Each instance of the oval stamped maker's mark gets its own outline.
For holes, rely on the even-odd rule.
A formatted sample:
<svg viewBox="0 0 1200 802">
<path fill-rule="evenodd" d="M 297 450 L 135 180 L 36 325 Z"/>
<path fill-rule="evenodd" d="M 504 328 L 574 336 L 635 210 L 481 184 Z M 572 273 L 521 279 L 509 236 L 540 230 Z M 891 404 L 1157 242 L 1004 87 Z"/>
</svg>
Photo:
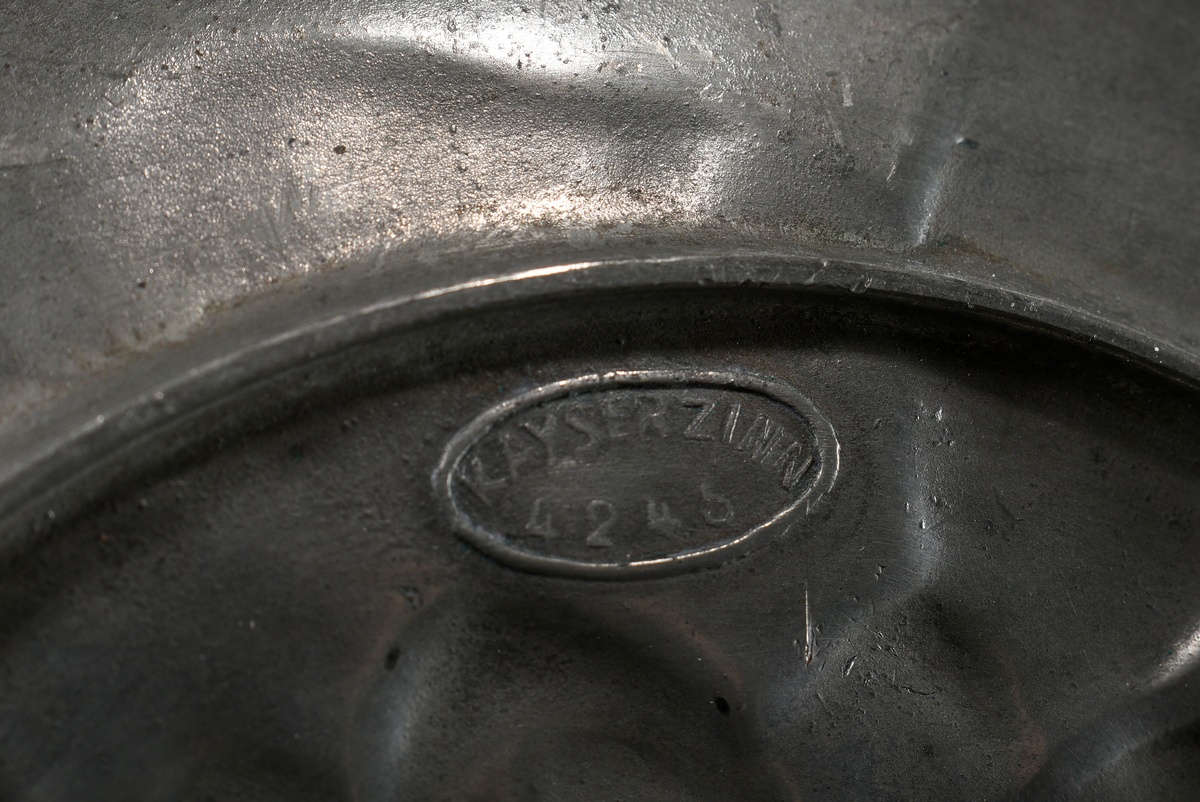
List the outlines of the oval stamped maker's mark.
<svg viewBox="0 0 1200 802">
<path fill-rule="evenodd" d="M 839 466 L 839 447 L 832 425 L 797 389 L 776 380 L 744 372 L 653 370 L 584 375 L 539 387 L 492 407 L 463 428 L 449 443 L 434 475 L 435 490 L 446 514 L 465 539 L 500 562 L 519 569 L 564 576 L 617 579 L 666 574 L 721 562 L 802 517 L 833 485 Z"/>
</svg>

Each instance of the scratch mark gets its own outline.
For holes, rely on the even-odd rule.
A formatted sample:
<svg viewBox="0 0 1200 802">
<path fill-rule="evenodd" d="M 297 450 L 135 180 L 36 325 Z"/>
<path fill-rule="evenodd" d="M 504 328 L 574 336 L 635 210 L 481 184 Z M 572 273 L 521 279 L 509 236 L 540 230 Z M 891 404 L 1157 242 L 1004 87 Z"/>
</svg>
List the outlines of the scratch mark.
<svg viewBox="0 0 1200 802">
<path fill-rule="evenodd" d="M 1059 574 L 1061 583 L 1070 607 L 1071 607 L 1073 613 L 1077 616 L 1079 614 L 1070 592 L 1065 575 L 1060 570 Z"/>
<path fill-rule="evenodd" d="M 1008 518 L 1013 523 L 1019 522 L 1021 520 L 1005 503 L 995 486 L 993 486 L 993 496 L 997 506 Z"/>
<path fill-rule="evenodd" d="M 42 161 L 22 162 L 0 163 L 0 170 L 20 170 L 51 166 L 68 162 L 69 158 L 62 157 Z"/>
<path fill-rule="evenodd" d="M 932 225 L 941 205 L 944 187 L 950 171 L 950 166 L 948 158 L 942 158 L 939 164 L 928 176 L 920 201 L 920 216 L 915 234 L 915 244 L 919 246 L 927 243 Z"/>
<path fill-rule="evenodd" d="M 840 128 L 834 118 L 828 107 L 824 107 L 825 115 L 830 125 L 834 139 L 838 147 L 842 150 L 846 150 L 846 144 Z"/>
<path fill-rule="evenodd" d="M 813 643 L 808 586 L 806 581 L 805 586 L 805 595 L 804 599 L 805 605 L 805 645 L 804 649 L 805 661 L 806 666 L 811 665 L 813 658 Z"/>
</svg>

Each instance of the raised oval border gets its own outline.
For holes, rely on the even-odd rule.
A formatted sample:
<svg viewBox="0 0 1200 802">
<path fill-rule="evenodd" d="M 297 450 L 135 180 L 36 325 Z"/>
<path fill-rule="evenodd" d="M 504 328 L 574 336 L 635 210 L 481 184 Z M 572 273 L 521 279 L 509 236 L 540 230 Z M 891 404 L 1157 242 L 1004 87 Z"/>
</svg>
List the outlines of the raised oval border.
<svg viewBox="0 0 1200 802">
<path fill-rule="evenodd" d="M 773 533 L 783 532 L 801 515 L 806 515 L 833 486 L 840 468 L 840 446 L 831 422 L 796 388 L 774 379 L 746 371 L 666 370 L 620 370 L 583 375 L 539 386 L 488 408 L 456 433 L 446 446 L 433 475 L 434 492 L 444 515 L 462 538 L 488 556 L 509 567 L 538 574 L 583 579 L 637 579 L 664 576 L 716 565 L 744 553 Z M 681 386 L 702 387 L 756 393 L 789 407 L 811 425 L 818 457 L 817 475 L 804 492 L 768 520 L 736 536 L 701 547 L 651 559 L 626 561 L 588 562 L 541 554 L 515 547 L 506 535 L 481 528 L 456 505 L 452 483 L 458 464 L 468 451 L 500 422 L 525 409 L 574 394 L 621 388 L 669 388 Z"/>
</svg>

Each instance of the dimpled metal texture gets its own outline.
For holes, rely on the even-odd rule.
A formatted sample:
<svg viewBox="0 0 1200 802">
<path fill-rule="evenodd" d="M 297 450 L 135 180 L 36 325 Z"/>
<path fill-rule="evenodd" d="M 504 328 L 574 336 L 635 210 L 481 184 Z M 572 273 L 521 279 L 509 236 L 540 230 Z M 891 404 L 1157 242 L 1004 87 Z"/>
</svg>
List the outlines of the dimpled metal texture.
<svg viewBox="0 0 1200 802">
<path fill-rule="evenodd" d="M 1200 777 L 1200 5 L 1168 0 L 1081 3 L 692 0 L 5 2 L 0 7 L 0 801 L 387 802 L 933 800 L 1195 800 Z"/>
</svg>

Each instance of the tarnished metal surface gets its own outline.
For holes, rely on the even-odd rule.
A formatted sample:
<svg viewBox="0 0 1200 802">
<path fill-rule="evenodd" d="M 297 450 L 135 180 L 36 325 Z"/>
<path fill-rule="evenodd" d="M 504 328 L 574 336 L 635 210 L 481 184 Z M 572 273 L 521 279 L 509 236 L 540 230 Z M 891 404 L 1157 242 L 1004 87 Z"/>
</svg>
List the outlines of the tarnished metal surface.
<svg viewBox="0 0 1200 802">
<path fill-rule="evenodd" d="M 0 26 L 0 799 L 1191 799 L 1200 777 L 1199 639 L 1200 367 L 1200 60 L 1194 55 L 1200 8 L 1191 4 L 598 2 L 5 4 Z"/>
<path fill-rule="evenodd" d="M 937 274 L 982 290 L 1009 289 L 1074 316 L 1160 346 L 1158 353 L 1194 368 L 1200 354 L 1196 173 L 1200 93 L 1194 49 L 1198 12 L 1189 4 L 894 4 L 579 3 L 138 4 L 14 4 L 4 11 L 0 36 L 3 126 L 0 137 L 4 395 L 8 412 L 60 398 L 71 383 L 197 334 L 249 297 L 374 274 L 394 276 L 401 291 L 514 271 L 524 263 L 568 262 L 610 255 L 748 250 L 866 261 L 862 277 Z"/>
</svg>

